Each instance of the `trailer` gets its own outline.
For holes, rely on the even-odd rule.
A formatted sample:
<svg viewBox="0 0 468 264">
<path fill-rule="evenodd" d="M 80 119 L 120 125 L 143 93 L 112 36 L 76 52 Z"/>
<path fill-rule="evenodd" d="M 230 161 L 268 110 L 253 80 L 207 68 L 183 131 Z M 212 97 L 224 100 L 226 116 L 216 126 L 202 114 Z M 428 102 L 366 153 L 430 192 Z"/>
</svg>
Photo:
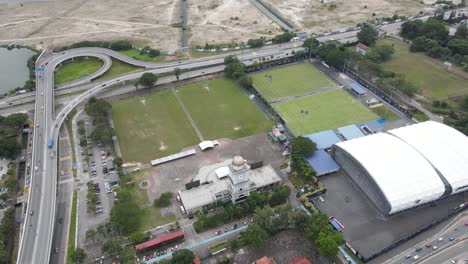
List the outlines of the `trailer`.
<svg viewBox="0 0 468 264">
<path fill-rule="evenodd" d="M 334 228 L 338 231 L 341 232 L 343 232 L 344 227 L 337 219 L 332 216 L 329 217 L 329 222 L 333 227 Z"/>
</svg>

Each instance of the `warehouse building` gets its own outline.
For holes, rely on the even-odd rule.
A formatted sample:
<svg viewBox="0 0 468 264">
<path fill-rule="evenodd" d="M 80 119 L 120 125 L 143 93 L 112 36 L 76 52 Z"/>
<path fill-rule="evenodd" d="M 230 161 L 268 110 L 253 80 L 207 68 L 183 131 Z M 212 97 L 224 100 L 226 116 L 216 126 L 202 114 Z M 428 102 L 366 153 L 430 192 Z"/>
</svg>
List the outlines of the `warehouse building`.
<svg viewBox="0 0 468 264">
<path fill-rule="evenodd" d="M 421 123 L 376 134 L 337 143 L 333 150 L 333 156 L 347 174 L 381 213 L 387 216 L 394 214 L 416 207 L 429 204 L 439 199 L 468 190 L 468 137 L 451 127 L 432 121 Z"/>
</svg>

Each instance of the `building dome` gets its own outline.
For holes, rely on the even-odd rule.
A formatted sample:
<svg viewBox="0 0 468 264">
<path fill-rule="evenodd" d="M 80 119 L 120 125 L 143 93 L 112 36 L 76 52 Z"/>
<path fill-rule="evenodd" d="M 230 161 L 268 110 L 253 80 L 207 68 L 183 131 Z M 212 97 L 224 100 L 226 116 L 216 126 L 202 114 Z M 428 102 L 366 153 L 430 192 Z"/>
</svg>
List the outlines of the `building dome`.
<svg viewBox="0 0 468 264">
<path fill-rule="evenodd" d="M 239 167 L 243 166 L 244 164 L 244 159 L 240 156 L 235 156 L 232 161 L 232 165 Z"/>
</svg>

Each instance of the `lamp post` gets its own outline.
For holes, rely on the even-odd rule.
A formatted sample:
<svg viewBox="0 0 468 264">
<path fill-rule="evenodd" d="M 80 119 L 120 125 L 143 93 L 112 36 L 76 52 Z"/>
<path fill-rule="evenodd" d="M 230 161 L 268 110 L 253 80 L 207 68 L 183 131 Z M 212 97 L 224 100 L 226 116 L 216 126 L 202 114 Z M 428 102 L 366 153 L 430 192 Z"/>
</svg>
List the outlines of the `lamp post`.
<svg viewBox="0 0 468 264">
<path fill-rule="evenodd" d="M 301 123 L 301 131 L 300 136 L 302 136 L 303 132 L 304 121 L 305 117 L 309 114 L 309 111 L 307 110 L 302 110 L 301 108 L 300 113 L 302 117 L 301 120 L 302 118 Z"/>
</svg>

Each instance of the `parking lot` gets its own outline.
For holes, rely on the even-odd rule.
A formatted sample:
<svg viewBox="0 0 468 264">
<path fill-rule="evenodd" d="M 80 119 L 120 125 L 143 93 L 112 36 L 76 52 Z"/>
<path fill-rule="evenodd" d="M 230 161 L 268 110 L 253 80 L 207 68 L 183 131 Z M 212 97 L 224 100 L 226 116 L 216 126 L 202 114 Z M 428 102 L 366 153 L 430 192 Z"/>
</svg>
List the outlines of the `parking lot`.
<svg viewBox="0 0 468 264">
<path fill-rule="evenodd" d="M 468 194 L 464 193 L 437 202 L 437 206 L 419 208 L 388 218 L 381 215 L 373 205 L 354 184 L 343 171 L 334 174 L 321 177 L 321 181 L 327 187 L 327 193 L 322 196 L 323 202 L 317 196 L 314 201 L 319 209 L 327 215 L 336 217 L 344 226 L 344 237 L 349 244 L 362 255 L 366 257 L 370 256 L 375 253 L 428 225 L 433 222 L 443 218 L 457 206 L 468 199 Z M 399 252 L 392 252 L 393 256 Z"/>
<path fill-rule="evenodd" d="M 101 257 L 100 247 L 100 243 L 96 241 L 86 241 L 85 235 L 87 230 L 91 229 L 95 229 L 100 225 L 107 223 L 109 220 L 110 211 L 114 202 L 113 192 L 109 182 L 109 174 L 116 173 L 112 163 L 113 156 L 110 147 L 93 142 L 90 135 L 94 128 L 92 125 L 91 119 L 83 113 L 76 120 L 83 120 L 85 124 L 85 135 L 80 136 L 74 131 L 74 135 L 78 135 L 75 139 L 75 144 L 76 152 L 80 154 L 77 157 L 77 167 L 80 180 L 78 196 L 78 215 L 79 219 L 78 238 L 78 246 L 85 248 L 89 258 L 93 259 Z M 80 146 L 80 138 L 86 138 L 86 145 Z M 90 201 L 90 198 L 96 202 Z"/>
</svg>

